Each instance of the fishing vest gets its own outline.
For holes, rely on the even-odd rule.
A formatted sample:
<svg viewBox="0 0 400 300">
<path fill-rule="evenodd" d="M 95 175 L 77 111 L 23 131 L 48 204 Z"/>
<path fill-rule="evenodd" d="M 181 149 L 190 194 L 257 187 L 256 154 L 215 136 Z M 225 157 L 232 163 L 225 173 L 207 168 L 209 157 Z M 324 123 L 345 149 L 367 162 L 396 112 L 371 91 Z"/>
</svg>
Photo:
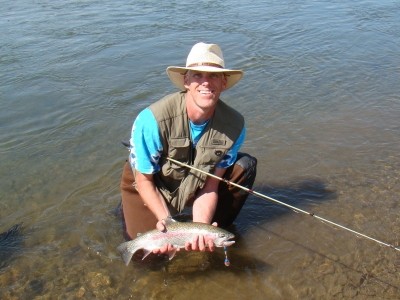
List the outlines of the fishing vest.
<svg viewBox="0 0 400 300">
<path fill-rule="evenodd" d="M 195 197 L 196 192 L 204 186 L 207 175 L 194 170 L 173 163 L 165 158 L 169 157 L 209 173 L 214 173 L 215 165 L 222 159 L 238 138 L 244 126 L 244 120 L 243 116 L 220 100 L 218 102 L 213 116 L 209 121 L 203 133 L 196 146 L 197 147 L 193 147 L 190 130 L 189 120 L 186 109 L 186 91 L 182 91 L 167 96 L 149 106 L 158 124 L 163 147 L 163 151 L 159 161 L 161 168 L 160 172 L 154 174 L 155 183 L 161 193 L 167 202 L 180 213 L 183 210 L 187 202 Z"/>
</svg>

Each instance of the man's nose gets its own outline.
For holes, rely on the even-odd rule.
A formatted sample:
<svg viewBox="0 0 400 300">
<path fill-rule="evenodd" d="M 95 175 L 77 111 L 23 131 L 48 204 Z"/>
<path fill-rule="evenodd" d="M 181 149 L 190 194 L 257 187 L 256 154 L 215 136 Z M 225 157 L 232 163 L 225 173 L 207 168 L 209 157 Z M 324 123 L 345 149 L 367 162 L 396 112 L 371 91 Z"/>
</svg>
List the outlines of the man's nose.
<svg viewBox="0 0 400 300">
<path fill-rule="evenodd" d="M 208 84 L 210 82 L 211 78 L 212 77 L 208 74 L 204 74 L 202 77 L 201 83 L 204 84 Z"/>
</svg>

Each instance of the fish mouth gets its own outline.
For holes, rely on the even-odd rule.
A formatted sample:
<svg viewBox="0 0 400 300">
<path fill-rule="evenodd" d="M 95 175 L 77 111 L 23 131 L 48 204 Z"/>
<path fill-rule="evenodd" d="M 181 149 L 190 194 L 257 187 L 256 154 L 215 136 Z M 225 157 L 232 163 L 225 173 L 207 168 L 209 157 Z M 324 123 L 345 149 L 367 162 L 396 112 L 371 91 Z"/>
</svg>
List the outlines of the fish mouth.
<svg viewBox="0 0 400 300">
<path fill-rule="evenodd" d="M 222 246 L 227 247 L 232 245 L 236 242 L 235 241 L 231 241 L 227 240 L 228 241 L 224 241 L 222 244 Z"/>
</svg>

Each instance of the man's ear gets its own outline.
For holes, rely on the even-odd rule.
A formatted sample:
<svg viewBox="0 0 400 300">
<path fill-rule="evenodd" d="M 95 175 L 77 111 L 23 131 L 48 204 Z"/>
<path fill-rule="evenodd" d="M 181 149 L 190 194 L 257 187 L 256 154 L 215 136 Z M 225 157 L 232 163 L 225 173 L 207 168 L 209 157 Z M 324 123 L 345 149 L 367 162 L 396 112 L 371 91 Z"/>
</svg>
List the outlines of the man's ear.
<svg viewBox="0 0 400 300">
<path fill-rule="evenodd" d="M 224 74 L 223 79 L 223 83 L 222 88 L 223 86 L 222 90 L 225 90 L 227 85 L 227 75 Z"/>
<path fill-rule="evenodd" d="M 188 72 L 186 72 L 183 76 L 184 87 L 187 89 L 189 89 L 189 83 Z"/>
</svg>

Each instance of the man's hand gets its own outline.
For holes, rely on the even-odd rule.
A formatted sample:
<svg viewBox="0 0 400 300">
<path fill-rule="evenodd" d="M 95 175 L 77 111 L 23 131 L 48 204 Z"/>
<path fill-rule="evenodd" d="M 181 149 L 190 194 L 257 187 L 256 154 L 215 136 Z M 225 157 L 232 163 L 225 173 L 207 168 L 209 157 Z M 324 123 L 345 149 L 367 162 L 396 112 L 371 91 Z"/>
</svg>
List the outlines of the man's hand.
<svg viewBox="0 0 400 300">
<path fill-rule="evenodd" d="M 166 223 L 166 219 L 161 219 L 163 220 L 158 221 L 156 225 L 156 229 L 162 232 L 166 232 L 167 230 Z"/>
<path fill-rule="evenodd" d="M 212 239 L 206 237 L 202 235 L 197 235 L 193 238 L 192 242 L 186 242 L 185 245 L 185 250 L 188 251 L 204 251 L 209 250 L 207 251 L 213 252 L 215 249 L 215 245 Z M 212 225 L 217 227 L 217 223 L 215 221 Z"/>
<path fill-rule="evenodd" d="M 165 254 L 166 254 L 171 258 L 176 254 L 174 253 L 181 250 L 178 248 L 173 247 L 171 244 L 167 244 L 162 247 L 158 249 L 153 249 L 152 253 L 153 252 L 155 254 L 160 254 L 158 255 Z"/>
<path fill-rule="evenodd" d="M 191 242 L 185 242 L 185 250 L 190 251 L 205 251 L 207 250 L 211 252 L 215 251 L 215 245 L 212 239 L 206 237 L 202 235 L 196 235 Z M 180 248 L 177 248 L 170 244 L 167 244 L 162 247 L 157 249 L 153 249 L 153 254 L 168 254 L 170 257 L 174 255 L 176 251 L 180 251 Z M 156 226 L 158 230 L 163 231 L 161 232 L 166 232 L 167 229 L 166 224 L 164 219 L 159 221 L 158 221 Z M 212 225 L 214 226 L 218 226 L 215 221 Z"/>
<path fill-rule="evenodd" d="M 181 250 L 178 248 L 176 248 L 170 244 L 167 244 L 162 247 L 158 249 L 153 249 L 152 253 L 153 252 L 155 254 L 168 254 L 171 258 L 171 254 L 172 256 L 176 253 L 174 252 Z M 156 225 L 157 230 L 161 231 L 162 232 L 166 232 L 167 230 L 167 226 L 166 221 L 165 219 L 161 219 L 163 220 L 158 221 Z"/>
</svg>

